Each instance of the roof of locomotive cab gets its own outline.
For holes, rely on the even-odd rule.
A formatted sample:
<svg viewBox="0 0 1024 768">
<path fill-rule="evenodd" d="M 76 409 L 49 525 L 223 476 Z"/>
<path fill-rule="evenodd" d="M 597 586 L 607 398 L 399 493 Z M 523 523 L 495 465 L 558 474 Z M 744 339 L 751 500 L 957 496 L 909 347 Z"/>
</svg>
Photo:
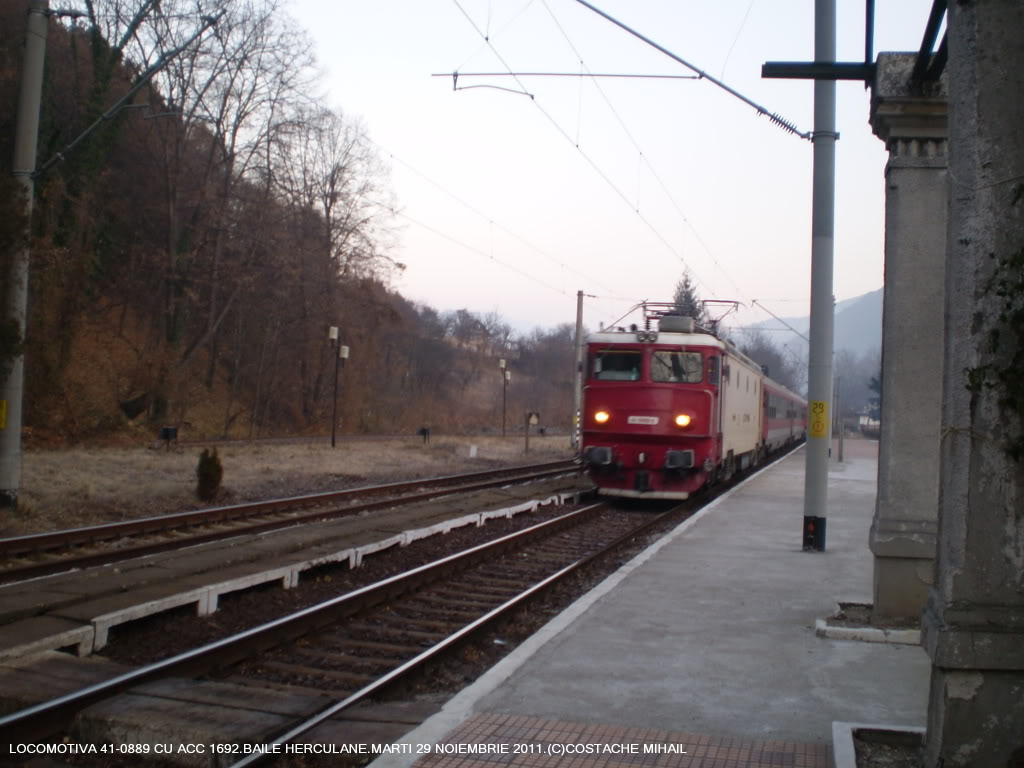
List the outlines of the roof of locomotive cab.
<svg viewBox="0 0 1024 768">
<path fill-rule="evenodd" d="M 664 331 L 657 331 L 657 340 L 653 342 L 639 340 L 637 335 L 639 330 L 630 330 L 616 331 L 607 330 L 588 334 L 586 341 L 590 343 L 619 345 L 624 344 L 658 344 L 700 346 L 710 346 L 731 351 L 735 349 L 731 344 L 724 342 L 712 334 L 695 332 L 691 333 Z"/>
</svg>

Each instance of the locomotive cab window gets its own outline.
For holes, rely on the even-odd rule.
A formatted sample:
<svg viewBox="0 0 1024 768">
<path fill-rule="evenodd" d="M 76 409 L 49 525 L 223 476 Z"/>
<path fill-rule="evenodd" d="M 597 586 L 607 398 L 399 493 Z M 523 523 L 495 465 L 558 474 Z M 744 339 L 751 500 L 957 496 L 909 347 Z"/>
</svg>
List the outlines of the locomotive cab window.
<svg viewBox="0 0 1024 768">
<path fill-rule="evenodd" d="M 719 385 L 720 362 L 720 358 L 716 356 L 710 356 L 708 359 L 708 383 L 714 386 Z"/>
<path fill-rule="evenodd" d="M 653 352 L 651 359 L 651 380 L 657 382 L 688 383 L 701 383 L 703 379 L 703 358 L 700 352 L 678 352 L 663 350 Z"/>
<path fill-rule="evenodd" d="M 641 351 L 601 350 L 593 356 L 591 375 L 593 379 L 615 381 L 634 381 L 639 380 L 642 366 L 642 355 Z"/>
</svg>

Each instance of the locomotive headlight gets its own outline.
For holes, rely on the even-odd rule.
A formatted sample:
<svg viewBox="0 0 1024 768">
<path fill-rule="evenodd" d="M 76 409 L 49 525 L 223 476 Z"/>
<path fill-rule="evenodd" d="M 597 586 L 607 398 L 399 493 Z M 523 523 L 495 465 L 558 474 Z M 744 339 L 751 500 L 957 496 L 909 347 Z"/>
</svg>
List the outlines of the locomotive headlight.
<svg viewBox="0 0 1024 768">
<path fill-rule="evenodd" d="M 691 421 L 691 416 L 687 414 L 680 414 L 675 417 L 675 424 L 680 427 L 686 427 L 690 425 Z"/>
<path fill-rule="evenodd" d="M 609 412 L 602 410 L 595 412 L 594 419 L 598 424 L 603 424 L 608 422 L 610 418 Z"/>
</svg>

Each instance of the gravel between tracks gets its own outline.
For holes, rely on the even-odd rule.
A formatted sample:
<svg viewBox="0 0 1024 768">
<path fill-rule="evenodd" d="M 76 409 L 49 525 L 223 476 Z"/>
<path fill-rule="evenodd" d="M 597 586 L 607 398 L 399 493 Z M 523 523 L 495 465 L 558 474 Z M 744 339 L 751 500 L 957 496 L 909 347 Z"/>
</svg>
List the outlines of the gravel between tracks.
<svg viewBox="0 0 1024 768">
<path fill-rule="evenodd" d="M 136 664 L 151 663 L 343 594 L 445 556 L 568 513 L 573 506 L 547 506 L 506 519 L 501 518 L 490 520 L 482 527 L 468 526 L 416 541 L 404 547 L 394 547 L 364 558 L 362 566 L 351 570 L 344 564 L 333 564 L 314 569 L 304 574 L 297 587 L 285 590 L 276 582 L 260 587 L 222 596 L 217 611 L 206 617 L 197 617 L 191 606 L 115 627 L 111 630 L 110 645 L 102 651 L 104 656 L 123 663 Z"/>
<path fill-rule="evenodd" d="M 406 547 L 395 547 L 365 558 L 361 567 L 350 571 L 346 565 L 333 564 L 309 571 L 294 589 L 285 590 L 276 582 L 246 591 L 222 595 L 217 612 L 205 617 L 196 617 L 194 608 L 190 606 L 114 627 L 111 631 L 110 645 L 102 651 L 103 656 L 122 663 L 137 665 L 151 663 L 330 599 L 404 571 L 568 513 L 577 507 L 568 506 L 544 506 L 533 512 L 522 513 L 510 519 L 493 519 L 481 527 L 470 526 L 416 541 Z M 619 563 L 624 562 L 621 556 L 614 559 Z M 630 550 L 637 551 L 639 542 Z"/>
</svg>

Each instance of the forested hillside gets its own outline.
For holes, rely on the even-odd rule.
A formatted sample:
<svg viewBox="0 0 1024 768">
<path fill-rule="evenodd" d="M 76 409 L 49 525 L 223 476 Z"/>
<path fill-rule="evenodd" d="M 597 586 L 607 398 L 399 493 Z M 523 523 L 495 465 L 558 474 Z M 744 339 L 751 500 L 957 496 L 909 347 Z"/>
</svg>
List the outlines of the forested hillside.
<svg viewBox="0 0 1024 768">
<path fill-rule="evenodd" d="M 401 432 L 427 425 L 446 430 L 501 429 L 502 389 L 498 358 L 509 359 L 508 421 L 519 425 L 525 410 L 539 411 L 547 424 L 570 424 L 573 329 L 564 327 L 518 338 L 501 319 L 413 305 L 388 287 L 402 266 L 391 257 L 391 211 L 402 204 L 390 196 L 387 169 L 366 137 L 366 127 L 317 101 L 310 41 L 274 0 L 224 0 L 218 23 L 173 56 L 206 22 L 195 0 L 82 0 L 61 5 L 82 13 L 50 19 L 37 166 L 56 160 L 37 180 L 31 238 L 30 314 L 26 336 L 25 424 L 32 436 L 73 441 L 114 434 L 153 434 L 161 424 L 179 424 L 189 436 L 325 433 L 330 427 L 336 349 L 327 336 L 334 325 L 351 351 L 340 376 L 339 427 L 342 432 Z M 0 144 L 0 265 L 6 274 L 20 224 L 10 169 L 27 0 L 0 2 Z M 159 61 L 166 60 L 152 80 L 77 145 L 69 146 Z M 5 337 L 1 358 L 21 339 Z"/>
</svg>

